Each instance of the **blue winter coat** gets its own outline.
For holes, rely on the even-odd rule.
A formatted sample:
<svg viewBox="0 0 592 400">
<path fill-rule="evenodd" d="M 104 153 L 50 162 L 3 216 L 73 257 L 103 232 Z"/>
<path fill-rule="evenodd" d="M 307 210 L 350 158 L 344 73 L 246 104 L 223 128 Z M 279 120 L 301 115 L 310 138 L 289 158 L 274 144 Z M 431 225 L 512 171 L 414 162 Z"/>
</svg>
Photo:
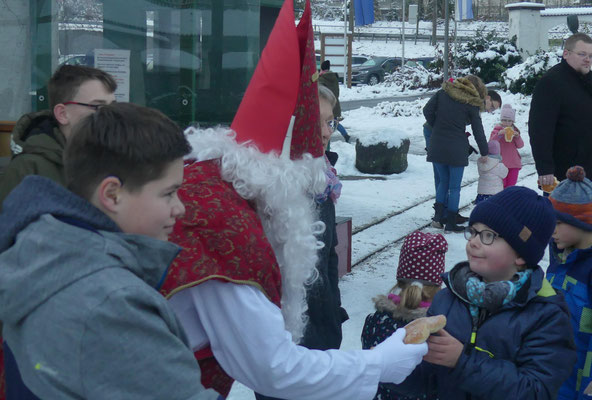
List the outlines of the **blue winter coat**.
<svg viewBox="0 0 592 400">
<path fill-rule="evenodd" d="M 571 326 L 574 333 L 578 360 L 569 378 L 560 388 L 558 400 L 589 399 L 590 397 L 584 396 L 583 392 L 592 380 L 589 366 L 592 361 L 592 295 L 591 291 L 592 279 L 592 248 L 581 250 L 575 250 L 568 255 L 566 261 L 562 262 L 563 251 L 559 251 L 553 242 L 550 246 L 551 250 L 550 265 L 547 271 L 547 278 L 555 290 L 563 293 L 571 315 Z"/>
<path fill-rule="evenodd" d="M 576 360 L 576 356 L 567 308 L 562 296 L 557 294 L 545 279 L 541 268 L 537 267 L 533 272 L 531 278 L 517 294 L 514 300 L 501 307 L 499 311 L 483 318 L 476 330 L 475 342 L 471 345 L 472 321 L 467 304 L 451 290 L 448 273 L 443 275 L 447 288 L 438 292 L 427 315 L 447 315 L 446 331 L 463 343 L 465 347 L 453 369 L 424 362 L 398 387 L 401 392 L 407 394 L 429 392 L 437 392 L 439 400 L 480 399 L 499 400 L 555 399 L 560 386 L 568 377 Z"/>
</svg>

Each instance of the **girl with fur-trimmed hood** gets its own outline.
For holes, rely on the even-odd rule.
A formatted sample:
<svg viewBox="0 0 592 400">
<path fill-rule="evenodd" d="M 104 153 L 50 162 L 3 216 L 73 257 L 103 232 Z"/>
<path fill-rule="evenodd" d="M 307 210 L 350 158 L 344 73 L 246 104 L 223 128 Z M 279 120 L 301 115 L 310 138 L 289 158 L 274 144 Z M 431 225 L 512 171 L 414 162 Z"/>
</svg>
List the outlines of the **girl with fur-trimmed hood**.
<svg viewBox="0 0 592 400">
<path fill-rule="evenodd" d="M 427 122 L 432 128 L 432 133 L 427 151 L 427 161 L 432 162 L 439 175 L 440 179 L 436 192 L 436 200 L 434 221 L 445 222 L 445 231 L 461 232 L 464 228 L 455 224 L 458 211 L 460 196 L 460 188 L 464 168 L 468 165 L 469 143 L 465 130 L 466 125 L 470 123 L 481 154 L 480 162 L 485 162 L 488 154 L 487 140 L 485 136 L 479 112 L 484 110 L 487 91 L 482 81 L 476 76 L 470 75 L 464 78 L 458 78 L 451 82 L 444 82 L 441 89 L 429 100 L 423 110 Z"/>
<path fill-rule="evenodd" d="M 445 268 L 445 254 L 449 246 L 442 234 L 433 234 L 416 231 L 406 237 L 401 249 L 396 277 L 398 282 L 387 295 L 380 295 L 374 298 L 376 313 L 367 315 L 361 336 L 363 349 L 370 349 L 383 341 L 399 328 L 420 317 L 424 317 L 442 283 L 441 275 Z M 375 399 L 388 400 L 400 400 L 408 398 L 397 396 L 392 390 L 392 384 L 380 384 Z M 425 400 L 430 397 L 421 397 Z"/>
</svg>

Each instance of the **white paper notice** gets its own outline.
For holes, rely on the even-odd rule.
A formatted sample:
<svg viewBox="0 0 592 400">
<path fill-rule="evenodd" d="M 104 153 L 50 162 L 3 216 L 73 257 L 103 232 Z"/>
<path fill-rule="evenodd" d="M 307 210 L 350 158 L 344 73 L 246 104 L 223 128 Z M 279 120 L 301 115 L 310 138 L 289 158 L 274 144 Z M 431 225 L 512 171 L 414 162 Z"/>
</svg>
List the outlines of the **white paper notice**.
<svg viewBox="0 0 592 400">
<path fill-rule="evenodd" d="M 94 63 L 96 68 L 100 69 L 112 75 L 117 83 L 117 89 L 115 92 L 116 101 L 121 102 L 129 102 L 130 78 L 130 50 L 114 49 L 95 49 Z"/>
</svg>

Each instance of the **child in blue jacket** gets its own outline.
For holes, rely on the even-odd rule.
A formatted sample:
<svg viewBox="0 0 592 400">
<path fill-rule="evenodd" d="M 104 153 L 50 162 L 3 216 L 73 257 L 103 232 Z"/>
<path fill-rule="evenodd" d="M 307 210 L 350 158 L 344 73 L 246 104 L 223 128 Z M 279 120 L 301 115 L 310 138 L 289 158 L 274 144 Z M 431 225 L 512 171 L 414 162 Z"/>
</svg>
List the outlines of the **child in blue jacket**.
<svg viewBox="0 0 592 400">
<path fill-rule="evenodd" d="M 567 307 L 563 299 L 544 278 L 544 271 L 538 266 L 555 226 L 554 210 L 549 200 L 524 187 L 512 186 L 478 204 L 470 214 L 469 227 L 465 230 L 467 261 L 459 263 L 443 276 L 447 288 L 438 292 L 427 315 L 445 314 L 447 318 L 446 327 L 428 339 L 429 350 L 422 363 L 397 389 L 405 394 L 437 393 L 439 400 L 456 399 L 521 399 L 555 399 L 560 386 L 568 377 L 576 360 L 576 356 Z"/>
<path fill-rule="evenodd" d="M 558 399 L 566 400 L 591 398 L 584 393 L 592 381 L 589 365 L 592 351 L 592 289 L 592 182 L 586 178 L 583 167 L 577 166 L 567 170 L 567 179 L 561 182 L 551 193 L 550 198 L 556 213 L 557 223 L 550 248 L 550 265 L 547 271 L 547 277 L 554 288 L 564 294 L 571 316 L 571 324 L 575 337 L 578 358 L 569 378 L 560 388 Z"/>
</svg>

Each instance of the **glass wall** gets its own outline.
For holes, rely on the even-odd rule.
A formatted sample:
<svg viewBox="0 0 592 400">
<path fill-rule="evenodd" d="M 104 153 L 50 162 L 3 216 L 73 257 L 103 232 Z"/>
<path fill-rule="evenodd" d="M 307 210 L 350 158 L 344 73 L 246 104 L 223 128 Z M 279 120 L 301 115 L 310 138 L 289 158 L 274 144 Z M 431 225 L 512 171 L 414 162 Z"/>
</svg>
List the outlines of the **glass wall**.
<svg viewBox="0 0 592 400">
<path fill-rule="evenodd" d="M 0 60 L 0 73 L 9 78 L 0 83 L 0 120 L 15 120 L 24 112 L 48 108 L 46 83 L 54 70 L 61 64 L 81 64 L 99 67 L 113 74 L 120 85 L 116 94 L 119 101 L 127 101 L 158 108 L 182 125 L 197 123 L 208 125 L 231 122 L 258 61 L 262 42 L 261 34 L 267 34 L 273 21 L 261 21 L 261 16 L 272 19 L 278 14 L 267 10 L 279 11 L 282 1 L 264 0 L 264 8 L 259 0 L 6 0 L 0 3 L 0 43 L 5 49 L 17 47 L 15 58 Z"/>
</svg>

